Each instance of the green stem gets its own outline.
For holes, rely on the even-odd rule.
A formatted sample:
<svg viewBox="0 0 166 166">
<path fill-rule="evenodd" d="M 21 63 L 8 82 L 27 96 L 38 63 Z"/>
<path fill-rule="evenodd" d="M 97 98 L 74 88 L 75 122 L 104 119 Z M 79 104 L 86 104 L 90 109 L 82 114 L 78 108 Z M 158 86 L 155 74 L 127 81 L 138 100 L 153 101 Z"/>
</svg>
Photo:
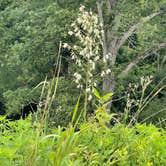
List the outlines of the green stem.
<svg viewBox="0 0 166 166">
<path fill-rule="evenodd" d="M 86 80 L 85 92 L 85 96 L 84 107 L 84 115 L 83 113 L 84 122 L 86 122 L 86 118 L 87 110 L 87 99 L 88 97 L 86 89 L 87 89 L 87 79 Z M 87 74 L 86 77 L 87 78 Z"/>
<path fill-rule="evenodd" d="M 86 122 L 87 109 L 88 101 L 88 92 L 86 91 L 88 87 L 88 83 L 89 77 L 88 73 L 89 71 L 89 66 L 90 66 L 88 62 L 86 68 L 87 68 L 86 72 L 87 70 L 85 80 L 86 81 L 85 84 L 86 84 L 85 87 L 85 95 L 84 108 L 84 115 L 83 113 L 84 122 Z"/>
</svg>

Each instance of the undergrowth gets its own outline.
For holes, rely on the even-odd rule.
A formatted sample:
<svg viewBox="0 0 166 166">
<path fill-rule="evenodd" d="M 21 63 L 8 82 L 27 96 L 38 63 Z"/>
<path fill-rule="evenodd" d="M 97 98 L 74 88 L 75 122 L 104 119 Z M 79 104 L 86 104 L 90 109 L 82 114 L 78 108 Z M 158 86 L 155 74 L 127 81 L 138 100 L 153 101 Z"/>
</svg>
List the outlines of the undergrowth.
<svg viewBox="0 0 166 166">
<path fill-rule="evenodd" d="M 27 120 L 7 121 L 1 116 L 0 123 L 0 165 L 10 166 L 14 165 L 27 166 L 25 165 L 34 166 L 42 165 L 45 166 L 52 165 L 56 166 L 81 165 L 91 165 L 95 166 L 100 165 L 122 165 L 126 166 L 131 165 L 166 165 L 166 132 L 162 129 L 156 128 L 154 125 L 138 124 L 130 128 L 118 123 L 114 126 L 108 128 L 95 120 L 90 122 L 83 123 L 79 125 L 79 130 L 76 131 L 75 127 L 71 124 L 66 128 L 61 127 L 52 129 L 48 135 L 43 130 L 37 138 L 39 130 L 40 123 L 32 123 L 31 116 Z"/>
<path fill-rule="evenodd" d="M 30 116 L 24 120 L 21 119 L 17 121 L 10 121 L 3 117 L 0 118 L 0 165 L 5 166 L 17 165 L 22 166 L 47 166 L 51 165 L 56 166 L 81 166 L 85 165 L 92 166 L 100 166 L 117 165 L 121 166 L 136 165 L 145 165 L 147 166 L 166 165 L 166 132 L 163 128 L 158 128 L 151 124 L 150 125 L 134 123 L 136 124 L 131 126 L 118 122 L 113 126 L 106 126 L 106 123 L 112 120 L 116 114 L 108 114 L 107 109 L 108 100 L 110 99 L 111 93 L 101 96 L 95 88 L 94 90 L 94 94 L 98 99 L 99 103 L 95 112 L 89 119 L 87 122 L 79 123 L 80 118 L 82 115 L 84 110 L 79 111 L 80 96 L 78 99 L 74 109 L 71 121 L 67 128 L 61 127 L 48 129 L 45 124 L 47 121 L 45 117 L 47 110 L 44 110 L 41 121 L 36 121 Z"/>
<path fill-rule="evenodd" d="M 13 166 L 17 165 L 22 166 L 50 166 L 48 165 L 57 166 L 87 166 L 100 166 L 117 165 L 121 166 L 136 165 L 145 165 L 147 166 L 166 165 L 166 132 L 163 128 L 158 128 L 151 124 L 149 125 L 136 123 L 131 126 L 117 120 L 116 124 L 108 127 L 107 123 L 113 119 L 116 120 L 116 114 L 109 114 L 107 108 L 110 98 L 114 94 L 110 93 L 103 96 L 102 97 L 94 87 L 93 92 L 98 101 L 98 105 L 96 105 L 96 111 L 92 116 L 88 115 L 88 121 L 81 123 L 79 121 L 84 112 L 84 109 L 80 110 L 79 104 L 81 99 L 80 95 L 74 109 L 72 118 L 67 127 L 49 128 L 47 118 L 49 114 L 49 109 L 56 94 L 58 80 L 57 76 L 50 85 L 50 88 L 48 92 L 46 102 L 40 118 L 35 118 L 35 115 L 31 115 L 24 120 L 22 119 L 15 121 L 8 120 L 3 116 L 0 117 L 0 166 Z M 46 81 L 43 86 L 44 89 Z"/>
</svg>

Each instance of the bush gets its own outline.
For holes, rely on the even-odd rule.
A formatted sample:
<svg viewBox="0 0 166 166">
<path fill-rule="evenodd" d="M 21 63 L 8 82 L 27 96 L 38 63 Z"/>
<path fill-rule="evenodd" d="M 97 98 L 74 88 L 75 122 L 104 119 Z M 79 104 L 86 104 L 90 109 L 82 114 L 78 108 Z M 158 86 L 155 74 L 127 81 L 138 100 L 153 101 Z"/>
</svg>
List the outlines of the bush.
<svg viewBox="0 0 166 166">
<path fill-rule="evenodd" d="M 0 115 L 4 115 L 5 114 L 5 110 L 4 99 L 1 93 L 0 95 Z"/>
<path fill-rule="evenodd" d="M 166 143 L 166 132 L 152 125 L 138 124 L 130 128 L 123 125 L 119 124 L 111 128 L 108 128 L 95 122 L 84 123 L 80 125 L 80 131 L 74 132 L 74 128 L 70 125 L 65 129 L 60 127 L 52 130 L 52 131 L 48 136 L 43 132 L 39 132 L 40 124 L 36 123 L 32 123 L 31 118 L 24 120 L 20 120 L 13 122 L 6 122 L 2 116 L 0 119 L 1 124 L 0 129 L 0 163 L 7 166 L 14 165 L 44 165 L 61 165 L 66 166 L 70 164 L 75 165 L 95 165 L 93 166 L 102 165 L 122 165 L 126 166 L 131 165 L 166 165 L 166 155 L 165 151 Z"/>
<path fill-rule="evenodd" d="M 21 113 L 21 109 L 25 106 L 32 102 L 38 102 L 39 98 L 41 92 L 40 91 L 27 88 L 19 88 L 13 91 L 11 90 L 6 91 L 3 95 L 4 96 L 4 100 L 6 108 L 6 113 L 9 115 L 14 115 L 19 114 Z"/>
</svg>

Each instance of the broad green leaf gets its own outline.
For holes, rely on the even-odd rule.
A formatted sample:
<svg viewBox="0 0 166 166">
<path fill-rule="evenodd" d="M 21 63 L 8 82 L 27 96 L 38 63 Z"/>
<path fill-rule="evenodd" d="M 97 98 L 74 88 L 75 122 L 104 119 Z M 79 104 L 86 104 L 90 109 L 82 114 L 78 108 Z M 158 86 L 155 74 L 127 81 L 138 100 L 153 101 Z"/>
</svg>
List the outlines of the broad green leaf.
<svg viewBox="0 0 166 166">
<path fill-rule="evenodd" d="M 110 97 L 114 94 L 111 92 L 109 93 L 108 93 L 102 97 L 102 100 L 106 101 L 110 99 Z"/>
<path fill-rule="evenodd" d="M 95 96 L 99 99 L 101 98 L 99 93 L 96 88 L 93 88 L 93 92 Z"/>
</svg>

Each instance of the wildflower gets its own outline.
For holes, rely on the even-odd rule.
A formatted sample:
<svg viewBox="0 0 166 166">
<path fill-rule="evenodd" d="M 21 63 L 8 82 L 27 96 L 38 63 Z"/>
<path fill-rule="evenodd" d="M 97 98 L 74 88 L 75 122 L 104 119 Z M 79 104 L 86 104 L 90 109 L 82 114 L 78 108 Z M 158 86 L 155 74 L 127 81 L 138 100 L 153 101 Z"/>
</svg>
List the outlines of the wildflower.
<svg viewBox="0 0 166 166">
<path fill-rule="evenodd" d="M 73 61 L 75 58 L 75 56 L 73 54 L 71 58 Z"/>
<path fill-rule="evenodd" d="M 77 46 L 75 45 L 72 47 L 75 49 L 77 49 Z"/>
<path fill-rule="evenodd" d="M 89 95 L 88 100 L 91 101 L 92 97 L 92 95 Z"/>
<path fill-rule="evenodd" d="M 79 73 L 74 73 L 75 78 L 77 79 L 75 81 L 77 84 L 82 77 Z"/>
<path fill-rule="evenodd" d="M 96 82 L 93 83 L 94 87 L 98 86 L 97 85 Z"/>
<path fill-rule="evenodd" d="M 105 76 L 105 72 L 103 70 L 101 73 L 101 77 L 104 77 Z"/>
<path fill-rule="evenodd" d="M 90 38 L 87 36 L 84 38 L 88 41 L 90 41 Z"/>
<path fill-rule="evenodd" d="M 136 85 L 135 83 L 134 88 L 137 89 L 139 85 L 137 83 Z"/>
<path fill-rule="evenodd" d="M 82 90 L 82 85 L 78 84 L 77 86 L 78 90 L 80 87 Z"/>
<path fill-rule="evenodd" d="M 69 31 L 68 33 L 70 36 L 74 34 L 72 31 Z"/>
<path fill-rule="evenodd" d="M 106 74 L 108 74 L 112 72 L 110 71 L 112 70 L 108 69 L 106 70 Z"/>
<path fill-rule="evenodd" d="M 79 67 L 83 66 L 82 65 L 80 59 L 77 64 L 78 64 Z"/>
<path fill-rule="evenodd" d="M 92 77 L 93 76 L 91 72 L 88 72 L 89 77 Z"/>
<path fill-rule="evenodd" d="M 71 27 L 74 27 L 75 25 L 75 23 L 73 23 L 72 22 Z"/>
<path fill-rule="evenodd" d="M 109 54 L 106 54 L 105 57 L 107 59 L 109 59 Z"/>
<path fill-rule="evenodd" d="M 78 64 L 78 66 L 81 66 L 81 61 L 82 60 L 78 59 L 76 60 L 76 64 Z"/>
<path fill-rule="evenodd" d="M 95 63 L 91 61 L 90 63 L 93 70 L 95 69 Z"/>
<path fill-rule="evenodd" d="M 67 33 L 70 35 L 74 35 L 79 42 L 79 45 L 74 45 L 69 48 L 73 51 L 72 52 L 71 57 L 75 62 L 79 70 L 80 71 L 85 75 L 85 79 L 81 74 L 77 73 L 74 73 L 74 80 L 76 84 L 77 88 L 85 89 L 85 92 L 89 94 L 88 97 L 89 102 L 93 98 L 90 94 L 93 86 L 97 86 L 96 81 L 94 84 L 94 78 L 93 78 L 95 71 L 96 67 L 96 63 L 100 58 L 100 45 L 101 47 L 103 41 L 101 39 L 101 31 L 102 27 L 100 27 L 98 17 L 91 12 L 86 12 L 84 9 L 86 8 L 82 5 L 79 10 L 80 10 L 80 14 L 76 21 L 72 23 L 71 24 L 72 30 Z M 85 81 L 88 86 L 86 89 L 85 86 Z M 65 44 L 65 47 L 70 47 Z"/>
<path fill-rule="evenodd" d="M 92 67 L 93 71 L 95 68 L 95 63 L 93 62 Z"/>
<path fill-rule="evenodd" d="M 101 30 L 101 34 L 104 34 L 104 30 Z"/>
<path fill-rule="evenodd" d="M 101 29 L 103 26 L 103 24 L 101 22 L 100 25 Z"/>
<path fill-rule="evenodd" d="M 79 81 L 78 78 L 77 80 L 76 78 L 75 83 L 77 83 L 78 85 Z"/>
<path fill-rule="evenodd" d="M 84 11 L 85 7 L 86 6 L 81 5 L 81 7 L 79 9 L 80 11 Z"/>
<path fill-rule="evenodd" d="M 97 29 L 95 29 L 94 32 L 96 35 L 99 35 L 99 30 Z"/>
<path fill-rule="evenodd" d="M 63 45 L 63 48 L 67 48 L 68 46 L 67 42 L 66 44 L 65 42 Z"/>
<path fill-rule="evenodd" d="M 153 79 L 153 76 L 151 75 L 148 77 L 151 79 Z"/>
<path fill-rule="evenodd" d="M 103 59 L 104 64 L 105 63 L 107 62 L 107 61 L 105 57 Z"/>
<path fill-rule="evenodd" d="M 79 37 L 81 33 L 80 32 L 79 30 L 75 35 L 77 37 Z"/>
<path fill-rule="evenodd" d="M 92 82 L 89 78 L 88 82 L 91 83 Z"/>
<path fill-rule="evenodd" d="M 92 89 L 88 88 L 87 87 L 86 92 L 90 92 L 91 90 Z"/>
<path fill-rule="evenodd" d="M 99 60 L 99 56 L 96 56 L 94 59 L 94 61 L 98 61 Z"/>
</svg>

